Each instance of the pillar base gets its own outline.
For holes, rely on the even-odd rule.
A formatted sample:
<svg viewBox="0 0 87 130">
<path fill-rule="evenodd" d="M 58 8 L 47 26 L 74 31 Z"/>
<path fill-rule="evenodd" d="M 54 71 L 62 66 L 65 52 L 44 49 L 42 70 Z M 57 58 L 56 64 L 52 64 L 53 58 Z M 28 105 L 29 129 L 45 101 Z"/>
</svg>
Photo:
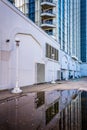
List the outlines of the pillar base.
<svg viewBox="0 0 87 130">
<path fill-rule="evenodd" d="M 55 81 L 51 81 L 52 85 L 53 84 L 57 83 Z"/>
<path fill-rule="evenodd" d="M 12 91 L 12 93 L 21 93 L 22 91 L 19 87 L 15 87 Z"/>
</svg>

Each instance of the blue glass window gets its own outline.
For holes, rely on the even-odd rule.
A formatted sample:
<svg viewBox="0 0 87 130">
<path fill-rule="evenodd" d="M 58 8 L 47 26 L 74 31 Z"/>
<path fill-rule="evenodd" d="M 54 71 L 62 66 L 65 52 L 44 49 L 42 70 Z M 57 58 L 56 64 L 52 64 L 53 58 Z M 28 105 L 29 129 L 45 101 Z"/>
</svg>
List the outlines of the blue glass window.
<svg viewBox="0 0 87 130">
<path fill-rule="evenodd" d="M 81 9 L 81 13 L 80 11 L 81 17 L 80 19 L 81 23 L 81 58 L 82 62 L 86 62 L 86 0 L 81 0 L 81 6 L 80 4 Z"/>
<path fill-rule="evenodd" d="M 34 23 L 35 21 L 35 0 L 29 0 L 29 17 Z"/>
</svg>

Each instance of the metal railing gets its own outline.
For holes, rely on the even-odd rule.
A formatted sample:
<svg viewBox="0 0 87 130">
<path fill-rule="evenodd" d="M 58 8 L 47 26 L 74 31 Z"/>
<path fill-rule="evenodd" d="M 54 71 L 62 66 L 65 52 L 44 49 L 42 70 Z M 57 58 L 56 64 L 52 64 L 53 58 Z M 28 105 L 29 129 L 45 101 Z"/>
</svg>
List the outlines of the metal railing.
<svg viewBox="0 0 87 130">
<path fill-rule="evenodd" d="M 53 0 L 41 0 L 41 2 L 48 2 L 53 3 Z"/>
<path fill-rule="evenodd" d="M 55 15 L 55 13 L 51 10 L 42 10 L 41 13 L 47 13 Z"/>
<path fill-rule="evenodd" d="M 42 24 L 49 24 L 53 25 L 53 21 L 42 21 Z"/>
</svg>

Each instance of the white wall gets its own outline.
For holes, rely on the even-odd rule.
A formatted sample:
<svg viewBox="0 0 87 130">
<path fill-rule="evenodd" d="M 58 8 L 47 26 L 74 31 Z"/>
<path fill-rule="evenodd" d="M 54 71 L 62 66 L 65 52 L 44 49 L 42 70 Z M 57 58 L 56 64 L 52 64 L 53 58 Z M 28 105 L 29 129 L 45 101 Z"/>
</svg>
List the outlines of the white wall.
<svg viewBox="0 0 87 130">
<path fill-rule="evenodd" d="M 52 69 L 53 63 L 54 61 L 49 59 L 45 57 L 45 51 L 46 53 L 45 47 L 46 49 L 46 43 L 47 43 L 59 50 L 59 44 L 53 39 L 49 36 L 32 22 L 27 18 L 18 10 L 6 0 L 1 0 L 0 3 L 0 29 L 2 33 L 1 32 L 0 39 L 0 71 L 1 75 L 0 80 L 0 89 L 3 89 L 15 87 L 16 79 L 16 46 L 15 39 L 18 38 L 19 38 L 20 42 L 19 51 L 19 86 L 24 86 L 36 83 L 36 69 L 35 67 L 36 63 L 41 63 L 45 64 L 45 81 L 51 81 L 52 79 L 52 73 L 53 67 Z M 57 79 L 57 71 L 60 70 L 60 66 L 58 61 L 57 63 L 55 60 L 55 79 Z M 6 58 L 7 56 L 7 60 Z"/>
<path fill-rule="evenodd" d="M 63 78 L 67 80 L 69 77 L 69 70 L 70 72 L 73 77 L 74 78 L 80 76 L 80 63 L 76 60 L 72 59 L 71 57 L 61 50 L 60 53 L 60 60 L 61 68 L 61 72 L 63 72 Z"/>
<path fill-rule="evenodd" d="M 35 70 L 35 63 L 40 62 L 41 64 L 42 51 L 41 46 L 38 44 L 37 43 L 30 35 L 21 34 L 19 34 L 15 36 L 18 37 L 19 37 L 20 41 L 19 52 L 19 85 L 21 86 L 25 86 L 30 84 L 34 84 L 35 82 L 35 76 L 36 78 Z M 15 59 L 16 47 L 13 52 L 12 50 L 11 63 L 10 61 L 11 65 L 10 70 L 11 71 L 11 75 L 13 75 L 13 79 L 15 79 L 15 76 L 14 73 L 15 73 L 16 65 L 16 57 Z M 15 80 L 14 81 L 12 85 L 15 84 Z"/>
<path fill-rule="evenodd" d="M 9 62 L 8 62 L 10 58 L 10 54 L 12 53 L 5 51 L 0 51 L 0 89 L 1 89 L 9 87 L 9 80 L 10 76 L 9 69 Z M 4 81 L 4 85 L 3 83 Z"/>
</svg>

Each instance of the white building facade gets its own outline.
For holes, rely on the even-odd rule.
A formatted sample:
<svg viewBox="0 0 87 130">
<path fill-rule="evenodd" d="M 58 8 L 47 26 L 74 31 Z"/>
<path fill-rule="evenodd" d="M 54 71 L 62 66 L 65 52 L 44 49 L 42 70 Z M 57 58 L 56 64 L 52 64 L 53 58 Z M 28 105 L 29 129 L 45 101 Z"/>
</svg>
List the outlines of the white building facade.
<svg viewBox="0 0 87 130">
<path fill-rule="evenodd" d="M 18 1 L 20 0 L 15 0 L 15 6 L 21 11 L 34 22 L 40 27 L 49 35 L 53 38 L 60 44 L 60 48 L 62 53 L 60 53 L 60 57 L 66 57 L 67 54 L 67 58 L 70 59 L 69 57 L 73 57 L 71 59 L 76 65 L 74 66 L 80 66 L 80 30 L 80 1 L 78 0 L 35 0 L 25 0 Z M 67 71 L 70 67 L 69 66 L 66 70 L 68 73 L 68 79 L 71 72 Z M 65 73 L 65 69 L 63 68 L 61 68 L 61 73 Z M 78 76 L 71 76 L 73 77 L 77 77 L 80 75 L 76 74 L 74 74 Z M 60 62 L 61 66 L 62 66 L 63 62 Z M 67 61 L 67 64 L 70 64 L 69 61 Z M 61 55 L 61 54 L 65 54 L 66 55 Z M 75 71 L 74 69 L 75 73 L 76 73 L 76 68 Z M 65 76 L 62 78 L 65 79 Z M 66 75 L 64 74 L 63 74 L 61 75 Z"/>
<path fill-rule="evenodd" d="M 0 89 L 3 89 L 15 87 L 16 80 L 17 56 L 17 48 L 18 50 L 18 74 L 19 86 L 26 86 L 28 85 L 40 83 L 47 82 L 51 81 L 53 78 L 53 70 L 55 79 L 56 80 L 61 77 L 58 77 L 58 71 L 60 70 L 59 57 L 59 45 L 55 40 L 51 38 L 38 27 L 21 13 L 21 12 L 11 5 L 8 1 L 2 0 L 0 2 L 0 13 L 1 21 L 0 27 L 1 31 L 0 36 L 0 74 L 1 72 L 0 79 Z M 49 48 L 49 46 L 51 50 L 50 54 L 48 54 Z M 15 46 L 17 45 L 17 41 L 19 41 L 19 46 Z M 53 60 L 52 53 L 54 53 L 54 58 Z M 53 67 L 54 65 L 55 67 L 55 68 Z M 4 14 L 4 18 L 3 16 Z"/>
<path fill-rule="evenodd" d="M 32 22 L 10 3 L 9 2 L 5 0 L 1 0 L 0 3 L 0 19 L 1 17 L 0 24 L 0 30 L 1 28 L 0 35 L 0 90 L 14 88 L 16 84 L 16 80 L 18 79 L 19 86 L 21 87 L 39 83 L 49 82 L 53 80 L 61 80 L 62 77 L 67 80 L 69 77 L 69 73 L 73 78 L 76 77 L 80 76 L 80 65 L 76 59 L 72 58 L 67 54 L 61 50 L 60 49 L 60 45 L 58 42 L 48 35 L 41 29 Z"/>
</svg>

